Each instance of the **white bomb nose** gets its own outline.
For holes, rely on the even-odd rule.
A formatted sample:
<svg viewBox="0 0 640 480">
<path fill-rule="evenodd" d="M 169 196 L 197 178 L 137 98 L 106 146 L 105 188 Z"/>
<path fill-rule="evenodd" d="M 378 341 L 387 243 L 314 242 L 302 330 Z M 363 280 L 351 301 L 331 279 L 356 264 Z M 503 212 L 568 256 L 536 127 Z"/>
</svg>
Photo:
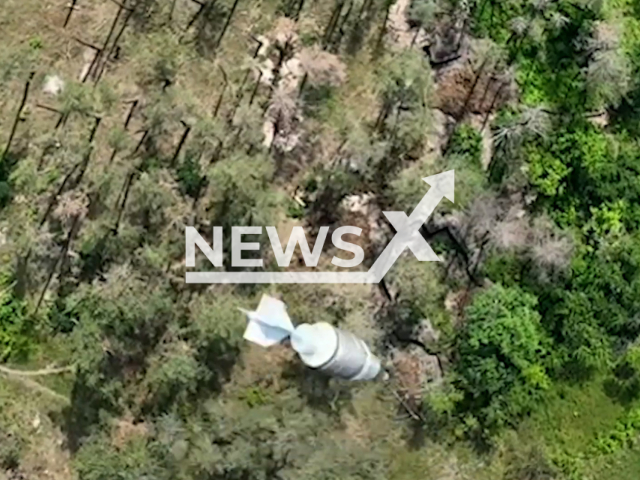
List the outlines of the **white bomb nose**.
<svg viewBox="0 0 640 480">
<path fill-rule="evenodd" d="M 313 328 L 307 324 L 303 324 L 295 329 L 291 336 L 291 344 L 293 348 L 299 355 L 312 356 L 316 351 L 313 339 Z"/>
<path fill-rule="evenodd" d="M 295 328 L 291 336 L 291 340 L 292 348 L 296 351 L 303 362 L 308 366 L 312 368 L 321 368 L 327 364 L 334 357 L 338 347 L 338 338 L 336 330 L 330 325 L 326 323 L 311 324 L 302 324 Z"/>
</svg>

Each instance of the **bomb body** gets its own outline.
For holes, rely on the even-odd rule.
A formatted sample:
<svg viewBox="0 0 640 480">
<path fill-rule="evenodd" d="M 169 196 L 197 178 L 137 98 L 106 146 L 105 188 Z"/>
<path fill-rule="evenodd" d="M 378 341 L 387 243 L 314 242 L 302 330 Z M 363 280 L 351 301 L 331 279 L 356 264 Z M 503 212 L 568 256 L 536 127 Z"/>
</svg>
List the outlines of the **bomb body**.
<svg viewBox="0 0 640 480">
<path fill-rule="evenodd" d="M 293 332 L 291 336 L 291 345 L 305 364 L 311 368 L 318 370 L 332 376 L 349 380 L 370 380 L 376 378 L 381 373 L 381 365 L 379 360 L 370 350 L 364 341 L 352 334 L 334 327 L 327 323 L 322 322 L 311 325 L 307 324 L 299 325 Z"/>
</svg>

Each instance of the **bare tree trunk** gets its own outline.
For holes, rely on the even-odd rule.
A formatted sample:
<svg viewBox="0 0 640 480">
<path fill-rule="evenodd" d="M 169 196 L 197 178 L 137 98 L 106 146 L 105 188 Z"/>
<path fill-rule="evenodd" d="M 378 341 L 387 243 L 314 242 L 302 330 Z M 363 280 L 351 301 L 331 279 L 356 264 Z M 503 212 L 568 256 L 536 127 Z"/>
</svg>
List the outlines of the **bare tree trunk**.
<svg viewBox="0 0 640 480">
<path fill-rule="evenodd" d="M 149 133 L 149 130 L 145 130 L 141 138 L 135 148 L 133 154 L 136 154 L 140 149 L 147 138 Z"/>
<path fill-rule="evenodd" d="M 298 22 L 300 15 L 305 3 L 305 0 L 299 0 L 295 11 L 293 15 L 293 19 Z"/>
<path fill-rule="evenodd" d="M 126 185 L 124 189 L 124 195 L 119 209 L 118 214 L 114 228 L 114 234 L 118 234 L 119 227 L 126 205 L 130 191 L 134 178 L 136 174 L 136 171 L 134 171 L 129 174 L 126 181 Z"/>
<path fill-rule="evenodd" d="M 94 125 L 90 133 L 89 138 L 89 143 L 92 144 L 95 138 L 96 133 L 102 119 L 102 118 L 97 116 L 94 118 L 95 122 Z"/>
<path fill-rule="evenodd" d="M 372 1 L 373 0 L 364 0 L 361 6 L 360 10 L 358 14 L 358 18 L 361 19 L 366 15 L 369 13 L 369 8 L 371 7 Z"/>
<path fill-rule="evenodd" d="M 244 94 L 244 89 L 251 73 L 252 69 L 248 68 L 246 71 L 236 96 L 236 101 L 233 107 L 228 123 L 231 125 L 238 109 L 242 101 Z M 258 45 L 251 58 L 256 59 L 264 43 L 252 35 L 251 36 L 252 40 L 256 42 Z M 226 80 L 226 73 L 225 78 Z M 226 89 L 226 83 L 225 86 Z"/>
<path fill-rule="evenodd" d="M 220 158 L 222 151 L 224 143 L 222 139 L 218 140 L 218 144 L 215 151 L 211 158 L 210 163 L 211 164 L 217 162 Z"/>
<path fill-rule="evenodd" d="M 137 99 L 132 101 L 124 103 L 130 103 L 131 105 L 125 121 L 124 126 L 125 131 L 127 131 L 135 110 L 139 102 Z M 110 165 L 115 158 L 118 152 L 118 147 L 114 148 L 109 160 L 108 164 Z"/>
<path fill-rule="evenodd" d="M 228 123 L 231 125 L 238 109 L 242 101 L 244 94 L 244 89 L 251 73 L 252 69 L 248 68 L 246 71 L 236 96 L 236 101 L 233 107 Z M 258 43 L 258 45 L 251 58 L 256 59 L 263 45 L 263 42 L 251 35 L 252 40 Z M 225 76 L 226 79 L 226 73 Z"/>
<path fill-rule="evenodd" d="M 93 59 L 89 67 L 86 72 L 82 77 L 81 82 L 84 83 L 89 77 L 91 72 L 94 68 L 102 52 L 101 48 L 100 48 L 95 45 L 85 41 L 77 37 L 73 36 L 72 38 L 79 43 L 84 46 L 91 49 L 95 52 Z"/>
<path fill-rule="evenodd" d="M 322 41 L 322 49 L 326 50 L 330 43 L 330 40 L 334 32 L 341 13 L 344 5 L 345 0 L 338 0 L 330 18 L 330 20 L 325 30 Z"/>
<path fill-rule="evenodd" d="M 170 166 L 172 168 L 174 167 L 180 153 L 180 152 L 184 145 L 191 130 L 191 126 L 188 125 L 183 122 L 181 122 L 185 127 L 185 129 L 182 135 L 178 145 L 174 154 L 171 161 Z"/>
<path fill-rule="evenodd" d="M 474 80 L 468 93 L 465 99 L 460 115 L 461 117 L 465 115 L 467 111 L 468 107 L 476 88 L 485 69 L 488 60 L 485 56 L 485 58 L 481 64 L 480 67 L 476 73 Z"/>
<path fill-rule="evenodd" d="M 118 152 L 118 149 L 116 148 L 114 148 L 108 162 L 108 165 L 111 165 L 113 162 Z"/>
<path fill-rule="evenodd" d="M 421 27 L 418 27 L 412 38 L 411 45 L 410 43 L 410 48 L 412 48 L 414 47 L 417 40 L 417 38 L 421 30 Z"/>
<path fill-rule="evenodd" d="M 129 21 L 133 14 L 135 10 L 135 6 L 129 9 L 122 25 L 115 38 L 109 51 L 102 61 L 102 64 L 99 69 L 97 75 L 95 75 L 95 84 L 97 84 L 101 78 L 104 72 L 105 68 L 118 44 L 127 26 Z"/>
<path fill-rule="evenodd" d="M 381 292 L 387 300 L 388 302 L 393 303 L 394 299 L 388 287 L 386 282 L 383 277 L 379 283 L 379 287 Z"/>
<path fill-rule="evenodd" d="M 36 306 L 35 314 L 37 314 L 52 280 L 58 265 L 61 261 L 64 256 L 68 253 L 69 247 L 74 234 L 79 223 L 80 216 L 76 215 L 73 220 L 67 236 L 59 255 L 51 268 L 46 282 L 44 286 Z"/>
<path fill-rule="evenodd" d="M 223 88 L 219 96 L 213 114 L 213 118 L 217 118 L 218 113 L 221 106 L 224 95 L 228 85 L 228 78 L 226 73 L 224 69 L 220 66 L 219 67 L 220 71 L 221 70 L 223 77 Z"/>
<path fill-rule="evenodd" d="M 75 8 L 77 1 L 78 0 L 72 0 L 68 8 L 68 12 L 63 25 L 63 28 L 66 28 L 69 22 Z"/>
<path fill-rule="evenodd" d="M 96 54 L 94 61 L 88 71 L 87 76 L 93 75 L 95 79 L 96 71 L 97 67 L 93 66 L 99 64 L 101 56 L 106 50 L 114 32 L 121 15 L 122 10 L 125 8 L 123 4 L 118 3 L 119 7 L 116 15 L 111 25 L 110 29 L 100 52 Z"/>
<path fill-rule="evenodd" d="M 251 73 L 251 67 L 245 73 L 243 79 L 236 95 L 236 100 L 233 107 L 228 120 L 228 124 L 231 125 L 238 109 L 242 101 L 244 94 L 244 89 Z"/>
<path fill-rule="evenodd" d="M 304 91 L 306 84 L 308 80 L 308 75 L 309 74 L 305 73 L 300 82 L 300 84 L 298 93 L 298 97 L 299 99 L 302 95 Z"/>
<path fill-rule="evenodd" d="M 496 79 L 495 74 L 495 70 L 489 77 L 483 92 L 483 94 L 480 100 L 479 105 L 481 111 L 486 99 L 493 84 Z"/>
<path fill-rule="evenodd" d="M 220 35 L 214 47 L 214 52 L 219 47 L 228 28 L 238 5 L 240 0 L 234 0 L 231 10 L 226 20 Z"/>
<path fill-rule="evenodd" d="M 55 113 L 59 114 L 58 122 L 55 124 L 57 125 L 61 122 L 64 115 L 64 113 L 59 110 L 52 107 L 40 104 L 36 104 L 36 107 L 39 108 Z"/>
<path fill-rule="evenodd" d="M 487 112 L 483 121 L 482 128 L 483 131 L 488 122 L 490 116 L 501 94 L 504 87 L 505 87 L 505 83 L 503 82 L 498 89 L 492 100 L 492 102 Z"/>
<path fill-rule="evenodd" d="M 197 0 L 191 0 L 195 3 L 199 5 L 199 9 L 198 10 L 192 17 L 185 28 L 184 27 L 184 32 L 188 31 L 191 28 L 209 5 L 205 2 Z M 215 4 L 215 0 L 213 2 L 213 4 Z"/>
<path fill-rule="evenodd" d="M 382 27 L 380 31 L 380 34 L 376 43 L 376 51 L 379 51 L 381 49 L 383 42 L 385 34 L 386 36 L 387 26 L 388 22 L 391 8 L 391 5 L 388 5 L 386 9 L 385 15 Z"/>
<path fill-rule="evenodd" d="M 253 103 L 258 90 L 260 85 L 261 80 L 263 73 L 261 69 L 259 72 L 258 79 L 257 79 L 253 90 L 249 101 L 249 106 L 252 106 Z"/>
<path fill-rule="evenodd" d="M 61 112 L 61 115 L 58 121 L 54 127 L 56 130 L 66 123 L 69 114 L 64 112 Z"/>
<path fill-rule="evenodd" d="M 460 33 L 458 36 L 458 40 L 456 46 L 455 53 L 459 52 L 462 46 L 462 43 L 469 20 L 469 16 L 468 13 L 465 17 Z"/>
<path fill-rule="evenodd" d="M 280 132 L 280 123 L 279 119 L 276 119 L 273 123 L 274 130 L 272 139 L 269 146 L 268 151 L 269 155 L 272 152 L 275 142 Z"/>
<path fill-rule="evenodd" d="M 273 70 L 273 78 L 271 86 L 272 86 L 272 92 L 275 91 L 278 86 L 281 79 L 281 72 L 283 65 L 284 67 L 285 60 L 289 53 L 290 53 L 291 47 L 290 43 L 288 41 L 281 47 L 277 47 L 279 55 L 278 61 Z"/>
<path fill-rule="evenodd" d="M 168 22 L 171 23 L 177 0 L 172 0 L 171 6 L 168 15 Z"/>
<path fill-rule="evenodd" d="M 50 146 L 46 146 L 42 151 L 37 165 L 37 171 L 39 172 L 42 168 L 44 164 L 44 161 L 47 155 L 51 150 Z"/>
<path fill-rule="evenodd" d="M 26 82 L 22 97 L 21 102 L 17 111 L 8 140 L 0 160 L 2 162 L 6 161 L 6 157 L 9 152 L 16 133 L 18 124 L 20 121 L 21 115 L 27 101 L 32 80 L 35 75 L 35 72 L 31 72 Z"/>
<path fill-rule="evenodd" d="M 125 131 L 128 130 L 128 127 L 133 115 L 136 108 L 139 102 L 140 101 L 136 99 L 131 102 L 131 106 L 124 124 L 124 127 Z"/>
<path fill-rule="evenodd" d="M 333 42 L 332 49 L 332 53 L 338 53 L 343 38 L 345 33 L 344 28 L 351 14 L 353 7 L 354 1 L 350 0 L 350 2 L 346 12 L 339 23 L 339 26 L 337 26 L 338 34 L 338 38 Z"/>
<path fill-rule="evenodd" d="M 73 190 L 79 186 L 88 168 L 93 150 L 93 141 L 97 130 L 99 126 L 101 121 L 101 117 L 96 117 L 94 126 L 90 134 L 89 140 L 89 144 L 88 150 L 84 158 L 81 163 L 81 169 L 76 179 L 72 183 L 70 188 Z"/>
<path fill-rule="evenodd" d="M 40 229 L 46 222 L 50 214 L 57 203 L 59 197 L 65 190 L 67 185 L 75 172 L 80 165 L 80 162 L 75 164 L 67 175 L 66 175 L 57 191 L 51 196 L 46 210 L 39 224 Z"/>
<path fill-rule="evenodd" d="M 384 125 L 384 123 L 388 117 L 391 106 L 389 101 L 385 101 L 382 106 L 380 110 L 379 114 L 374 125 L 374 131 L 382 132 Z"/>
<path fill-rule="evenodd" d="M 261 49 L 264 43 L 253 35 L 251 35 L 251 39 L 259 45 L 256 48 L 252 57 L 253 59 L 257 58 L 258 54 L 260 53 L 260 49 Z"/>
</svg>

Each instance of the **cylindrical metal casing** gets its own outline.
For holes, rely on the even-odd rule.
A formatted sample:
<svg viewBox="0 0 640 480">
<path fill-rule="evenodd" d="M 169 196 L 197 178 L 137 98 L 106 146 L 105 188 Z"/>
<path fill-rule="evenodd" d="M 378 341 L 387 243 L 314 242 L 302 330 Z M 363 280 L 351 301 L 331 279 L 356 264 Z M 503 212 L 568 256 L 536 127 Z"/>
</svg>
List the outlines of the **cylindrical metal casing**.
<svg viewBox="0 0 640 480">
<path fill-rule="evenodd" d="M 379 359 L 372 354 L 364 341 L 352 334 L 336 328 L 326 322 L 321 322 L 311 325 L 307 324 L 299 325 L 292 334 L 292 345 L 304 363 L 308 366 L 333 376 L 349 380 L 369 380 L 374 378 L 382 371 Z"/>
<path fill-rule="evenodd" d="M 337 348 L 332 358 L 326 363 L 318 368 L 330 375 L 350 380 L 367 380 L 375 378 L 378 374 L 380 370 L 380 362 L 370 351 L 365 342 L 349 332 L 334 328 L 338 338 Z"/>
</svg>

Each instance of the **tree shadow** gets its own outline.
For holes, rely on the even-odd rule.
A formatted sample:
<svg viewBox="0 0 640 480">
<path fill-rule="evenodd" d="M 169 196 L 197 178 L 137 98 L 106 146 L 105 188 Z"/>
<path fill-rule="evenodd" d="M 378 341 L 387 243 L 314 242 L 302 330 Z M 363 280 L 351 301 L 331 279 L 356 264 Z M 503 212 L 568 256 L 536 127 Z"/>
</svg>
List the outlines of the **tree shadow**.
<svg viewBox="0 0 640 480">
<path fill-rule="evenodd" d="M 344 409 L 350 410 L 352 399 L 352 385 L 345 380 L 334 379 L 319 371 L 308 368 L 297 359 L 293 359 L 284 365 L 282 375 L 283 379 L 290 381 L 297 389 L 301 397 L 305 400 L 307 405 L 330 416 L 339 416 Z"/>
<path fill-rule="evenodd" d="M 206 3 L 194 26 L 195 34 L 192 40 L 199 55 L 205 56 L 209 56 L 213 54 L 218 46 L 219 38 L 222 32 L 225 21 L 230 11 L 231 10 L 219 1 L 214 0 Z"/>
<path fill-rule="evenodd" d="M 71 403 L 58 414 L 52 415 L 52 420 L 59 425 L 66 438 L 66 443 L 65 447 L 74 453 L 81 447 L 83 440 L 96 430 L 101 424 L 106 415 L 110 416 L 120 414 L 120 409 L 115 400 L 121 394 L 120 390 L 122 378 L 121 372 L 122 366 L 115 358 L 103 358 L 98 368 L 92 371 L 81 371 L 77 373 L 71 393 Z M 108 380 L 110 388 L 106 390 Z"/>
<path fill-rule="evenodd" d="M 11 174 L 18 163 L 23 157 L 24 159 L 28 153 L 26 145 L 20 147 L 18 150 L 14 149 L 6 153 L 3 158 L 0 154 L 0 212 L 9 205 L 13 197 L 13 191 L 11 179 Z"/>
<path fill-rule="evenodd" d="M 607 379 L 603 382 L 603 387 L 606 395 L 613 400 L 625 406 L 631 405 L 640 395 L 640 380 L 637 375 L 637 371 L 630 365 L 624 362 L 615 367 L 613 372 L 614 376 Z"/>
<path fill-rule="evenodd" d="M 420 450 L 426 445 L 428 440 L 430 439 L 429 435 L 429 431 L 426 424 L 420 421 L 412 419 L 408 425 L 409 431 L 406 440 L 406 445 L 409 450 L 414 451 Z"/>
</svg>

